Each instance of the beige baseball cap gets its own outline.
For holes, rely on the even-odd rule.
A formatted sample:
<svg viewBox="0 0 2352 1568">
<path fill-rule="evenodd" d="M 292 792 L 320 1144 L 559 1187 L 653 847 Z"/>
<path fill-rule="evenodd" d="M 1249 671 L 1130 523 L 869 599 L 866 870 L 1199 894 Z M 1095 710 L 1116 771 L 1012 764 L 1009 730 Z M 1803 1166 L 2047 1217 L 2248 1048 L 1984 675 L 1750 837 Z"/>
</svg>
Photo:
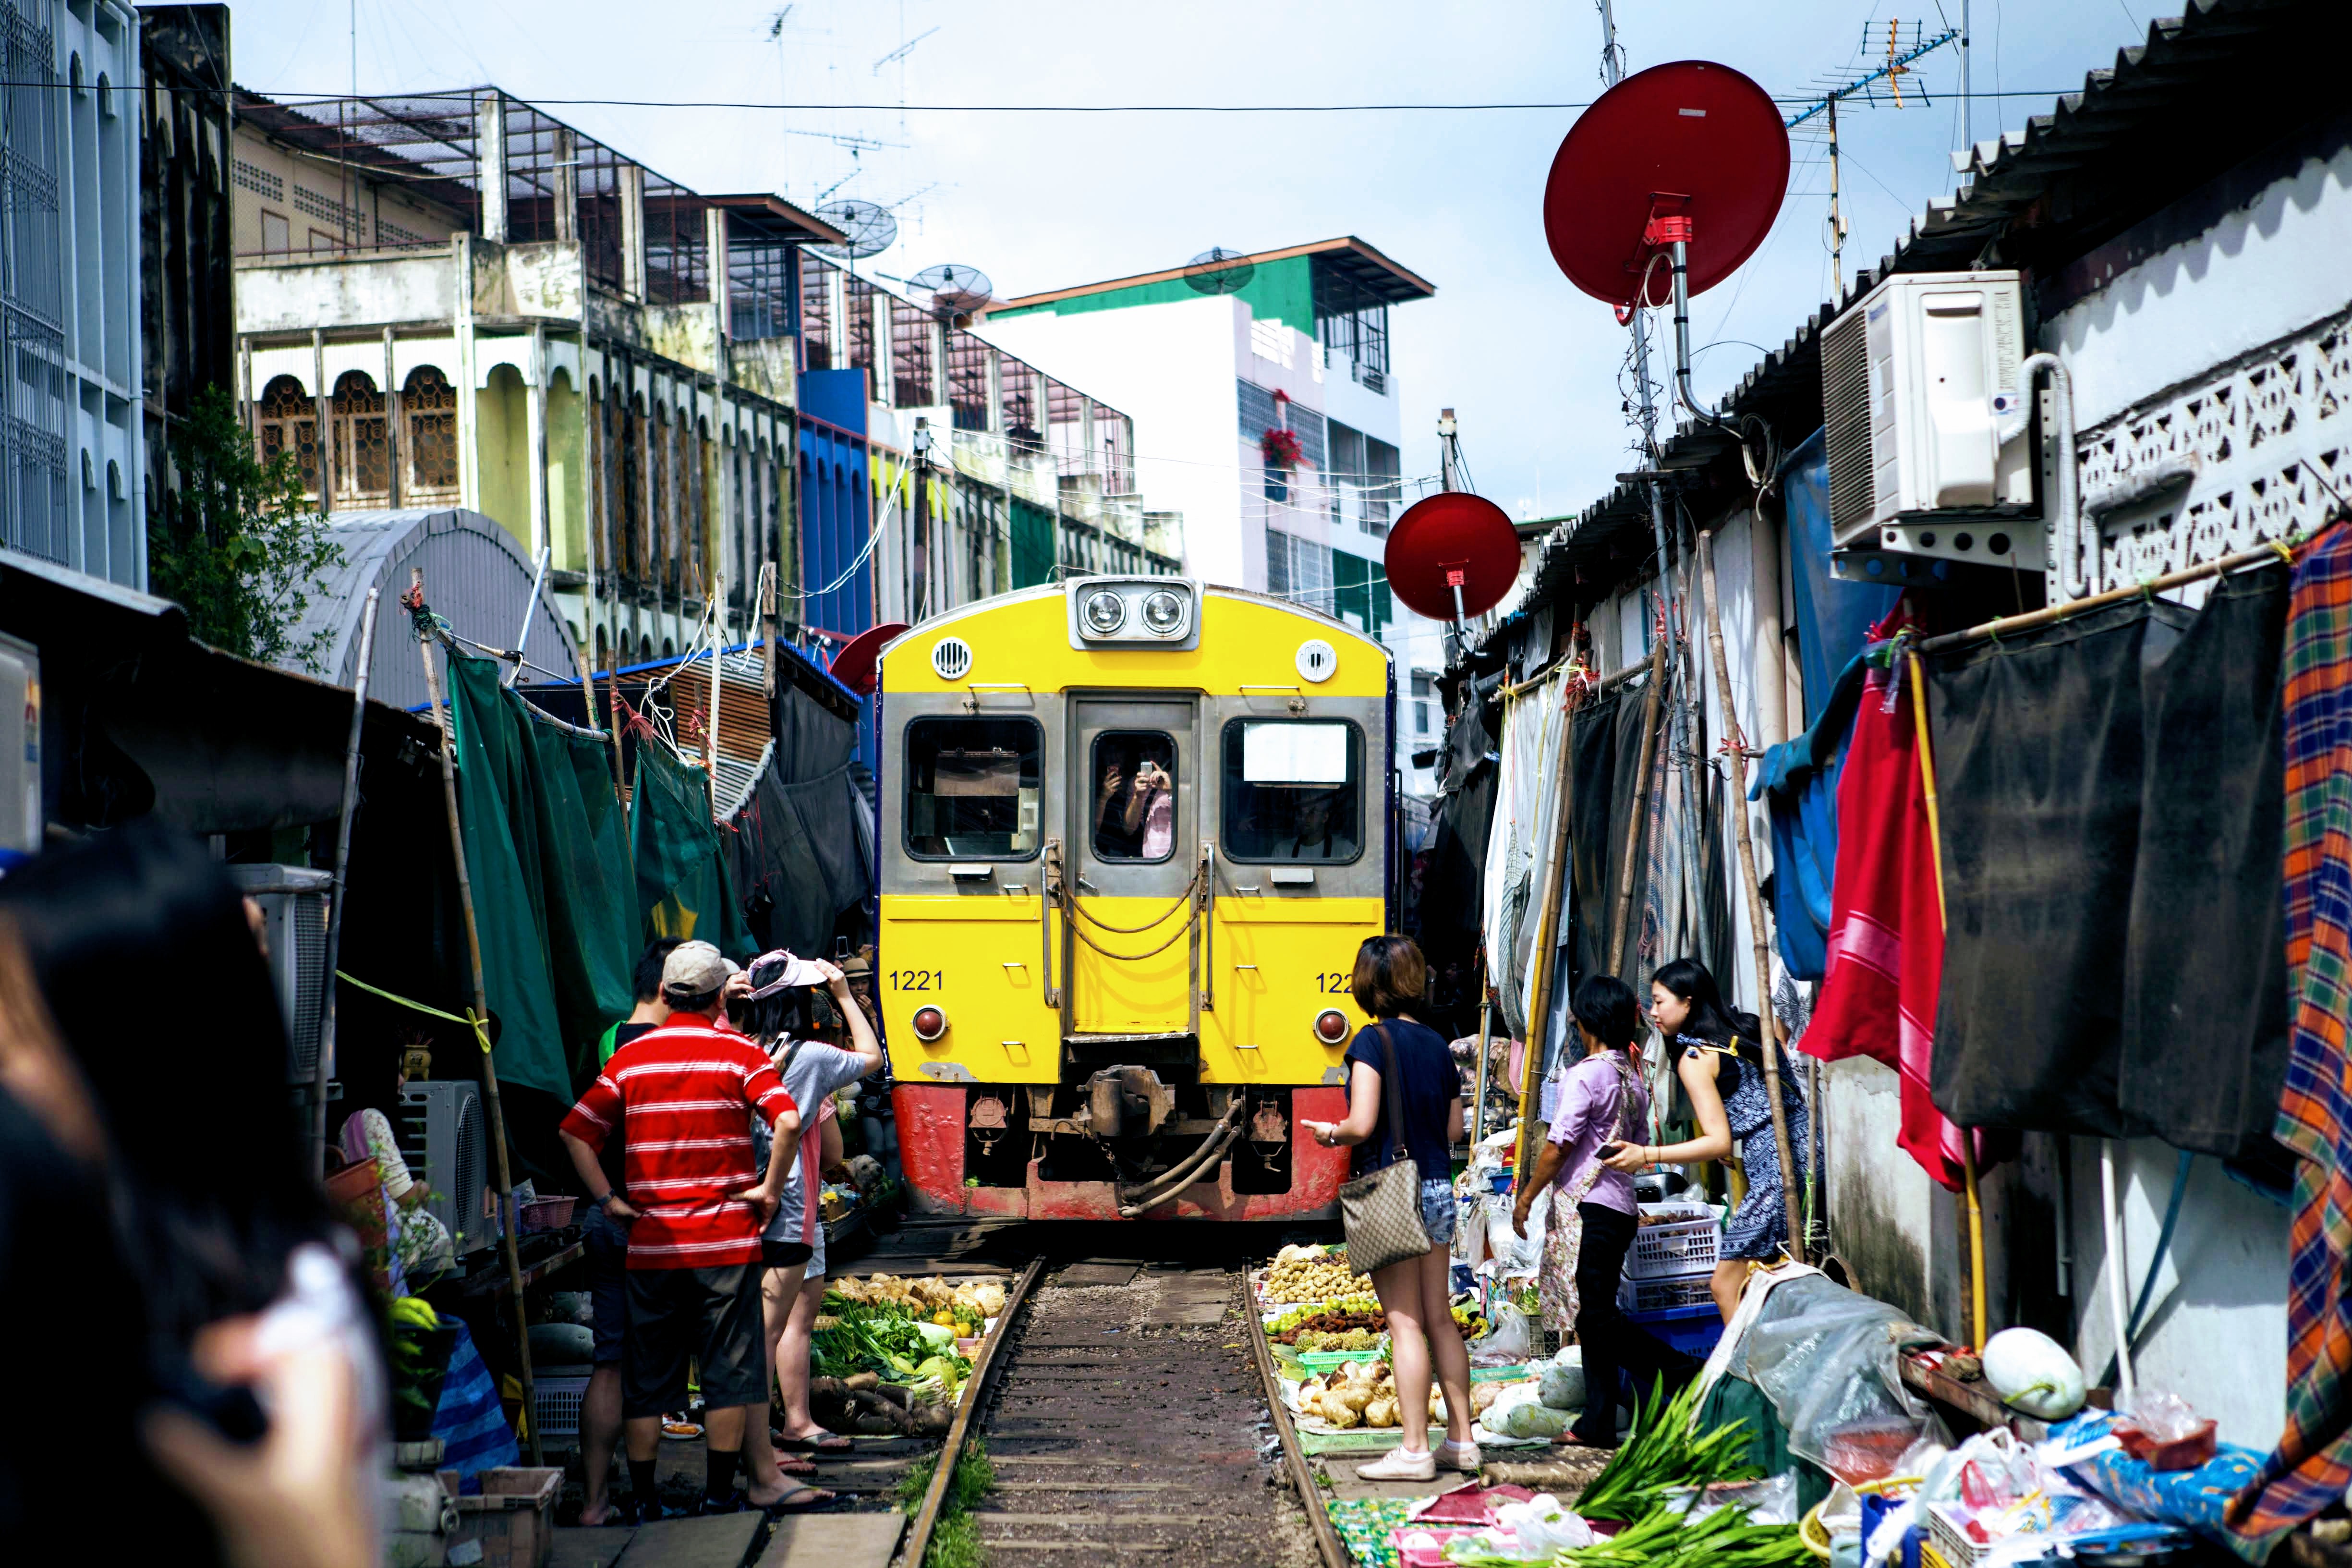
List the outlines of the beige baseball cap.
<svg viewBox="0 0 2352 1568">
<path fill-rule="evenodd" d="M 688 941 L 673 950 L 665 962 L 662 977 L 665 996 L 675 1001 L 709 995 L 721 989 L 732 967 L 714 945 L 702 941 Z"/>
</svg>

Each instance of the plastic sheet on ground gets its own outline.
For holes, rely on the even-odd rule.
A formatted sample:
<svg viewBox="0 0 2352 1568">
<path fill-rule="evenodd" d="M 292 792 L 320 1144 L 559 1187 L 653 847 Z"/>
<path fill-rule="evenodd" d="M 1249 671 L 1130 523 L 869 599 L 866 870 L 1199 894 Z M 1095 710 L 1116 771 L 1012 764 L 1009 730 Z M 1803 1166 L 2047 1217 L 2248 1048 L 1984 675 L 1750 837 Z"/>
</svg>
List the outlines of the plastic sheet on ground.
<svg viewBox="0 0 2352 1568">
<path fill-rule="evenodd" d="M 2149 1520 L 2183 1526 L 2222 1545 L 2249 1563 L 2263 1563 L 2286 1531 L 2283 1530 L 2255 1538 L 2238 1534 L 2222 1524 L 2224 1511 L 2231 1499 L 2257 1478 L 2264 1456 L 2243 1447 L 2221 1443 L 2211 1460 L 2194 1469 L 2161 1473 L 2115 1446 L 2066 1464 L 2066 1472 L 2122 1510 Z M 2117 1417 L 2106 1411 L 2087 1410 L 2052 1429 L 2042 1452 L 2053 1461 L 2107 1436 Z"/>
<path fill-rule="evenodd" d="M 1940 1336 L 1909 1321 L 1899 1310 L 1838 1286 L 1822 1276 L 1791 1280 L 1773 1291 L 1744 1344 L 1748 1377 L 1769 1397 L 1789 1431 L 1790 1450 L 1853 1482 L 1886 1475 L 1895 1459 L 1922 1435 L 1950 1441 L 1928 1405 L 1904 1387 L 1897 1357 L 1906 1347 L 1940 1343 Z"/>
</svg>

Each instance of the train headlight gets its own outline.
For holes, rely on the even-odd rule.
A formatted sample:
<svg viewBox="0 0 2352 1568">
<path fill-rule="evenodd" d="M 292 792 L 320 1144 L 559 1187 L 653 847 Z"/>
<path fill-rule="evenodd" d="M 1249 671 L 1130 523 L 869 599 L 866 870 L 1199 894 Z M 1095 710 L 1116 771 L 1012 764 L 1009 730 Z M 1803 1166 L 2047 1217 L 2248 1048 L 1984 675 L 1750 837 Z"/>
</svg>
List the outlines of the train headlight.
<svg viewBox="0 0 2352 1568">
<path fill-rule="evenodd" d="M 918 1039 L 926 1044 L 935 1042 L 944 1035 L 948 1026 L 948 1021 L 943 1010 L 934 1005 L 927 1005 L 917 1010 L 911 1017 L 911 1027 Z"/>
<path fill-rule="evenodd" d="M 1314 1031 L 1319 1041 L 1326 1046 L 1337 1046 L 1348 1037 L 1348 1025 L 1345 1016 L 1336 1009 L 1326 1009 L 1317 1016 L 1314 1024 Z"/>
<path fill-rule="evenodd" d="M 1185 602 L 1178 594 L 1160 589 L 1150 595 L 1143 601 L 1141 614 L 1145 626 L 1154 634 L 1162 637 L 1173 636 L 1181 629 L 1184 620 Z"/>
<path fill-rule="evenodd" d="M 1118 632 L 1125 623 L 1128 612 L 1125 599 L 1116 592 L 1106 589 L 1089 594 L 1082 605 L 1082 614 L 1089 631 L 1097 637 L 1108 637 Z"/>
</svg>

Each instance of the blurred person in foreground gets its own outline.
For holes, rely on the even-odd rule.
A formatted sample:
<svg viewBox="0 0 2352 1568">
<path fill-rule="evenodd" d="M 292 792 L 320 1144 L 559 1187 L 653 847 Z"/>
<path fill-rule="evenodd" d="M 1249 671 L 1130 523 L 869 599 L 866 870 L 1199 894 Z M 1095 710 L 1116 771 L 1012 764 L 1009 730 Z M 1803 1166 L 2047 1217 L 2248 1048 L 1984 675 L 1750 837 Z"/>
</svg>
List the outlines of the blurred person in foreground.
<svg viewBox="0 0 2352 1568">
<path fill-rule="evenodd" d="M 841 969 L 827 962 L 802 960 L 781 951 L 762 956 L 734 984 L 746 1003 L 746 1027 L 767 1051 L 796 1104 L 817 1108 L 819 1137 L 803 1137 L 801 1152 L 762 1239 L 764 1325 L 773 1378 L 781 1397 L 781 1426 L 772 1434 L 763 1429 L 746 1435 L 746 1467 L 756 1476 L 776 1463 L 773 1451 L 836 1455 L 849 1452 L 852 1442 L 818 1426 L 811 1413 L 811 1341 L 825 1289 L 824 1230 L 819 1205 L 821 1172 L 826 1167 L 826 1146 L 838 1160 L 838 1129 L 828 1120 L 834 1093 L 880 1068 L 882 1047 Z M 821 986 L 849 1032 L 850 1049 L 791 1035 L 788 1026 L 793 992 Z M 835 1493 L 803 1486 L 786 1496 L 779 1509 L 821 1508 Z"/>
<path fill-rule="evenodd" d="M 747 1500 L 732 1487 L 746 1426 L 767 1421 L 766 1358 L 761 1347 L 759 1285 L 760 1232 L 771 1216 L 800 1140 L 802 1117 L 772 1066 L 749 1039 L 719 1025 L 729 963 L 711 944 L 691 940 L 674 949 L 663 964 L 663 996 L 671 1010 L 664 1024 L 620 1047 L 562 1123 L 561 1135 L 593 1204 L 629 1226 L 623 1407 L 628 1467 L 640 1519 L 659 1519 L 655 1471 L 664 1413 L 687 1405 L 688 1356 L 696 1363 L 706 1405 L 706 1482 L 699 1512 L 733 1512 Z M 616 1131 L 626 1138 L 625 1190 L 612 1189 L 597 1155 Z M 749 1117 L 755 1112 L 772 1123 L 774 1143 L 763 1177 L 754 1163 Z M 764 1509 L 784 1500 L 781 1481 L 753 1477 L 747 1500 Z"/>
<path fill-rule="evenodd" d="M 0 1424 L 0 1542 L 25 1540 L 47 1520 L 87 1524 L 133 1503 L 138 1556 L 254 1568 L 358 1568 L 377 1559 L 376 1479 L 386 1468 L 386 1392 L 380 1342 L 306 1159 L 301 1133 L 285 1094 L 288 1041 L 250 905 L 201 845 L 148 820 L 47 854 L 0 881 L 0 1329 L 43 1353 L 21 1357 L 10 1391 L 18 1419 Z M 182 1004 L 168 1035 L 124 1010 L 128 990 Z M 71 1418 L 73 1441 L 60 1440 L 46 1421 Z"/>
</svg>

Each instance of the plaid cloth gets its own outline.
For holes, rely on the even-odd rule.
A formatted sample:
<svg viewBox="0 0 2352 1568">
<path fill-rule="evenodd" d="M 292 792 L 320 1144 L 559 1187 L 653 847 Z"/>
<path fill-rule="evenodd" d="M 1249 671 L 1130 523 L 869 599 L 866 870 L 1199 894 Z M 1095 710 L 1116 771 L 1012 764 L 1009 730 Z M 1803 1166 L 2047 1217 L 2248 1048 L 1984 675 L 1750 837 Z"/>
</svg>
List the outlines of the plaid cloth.
<svg viewBox="0 0 2352 1568">
<path fill-rule="evenodd" d="M 2274 1135 L 2298 1158 L 2290 1245 L 2286 1423 L 2277 1447 L 2229 1510 L 2231 1527 L 2255 1536 L 2301 1523 L 2343 1496 L 2352 1481 L 2352 1290 L 2346 1273 L 2352 1252 L 2352 1080 L 2347 1080 L 2347 1018 L 2352 1018 L 2352 528 L 2339 523 L 2315 541 L 2295 566 L 2286 635 L 2284 892 L 2291 1026 L 2290 1057 Z"/>
</svg>

